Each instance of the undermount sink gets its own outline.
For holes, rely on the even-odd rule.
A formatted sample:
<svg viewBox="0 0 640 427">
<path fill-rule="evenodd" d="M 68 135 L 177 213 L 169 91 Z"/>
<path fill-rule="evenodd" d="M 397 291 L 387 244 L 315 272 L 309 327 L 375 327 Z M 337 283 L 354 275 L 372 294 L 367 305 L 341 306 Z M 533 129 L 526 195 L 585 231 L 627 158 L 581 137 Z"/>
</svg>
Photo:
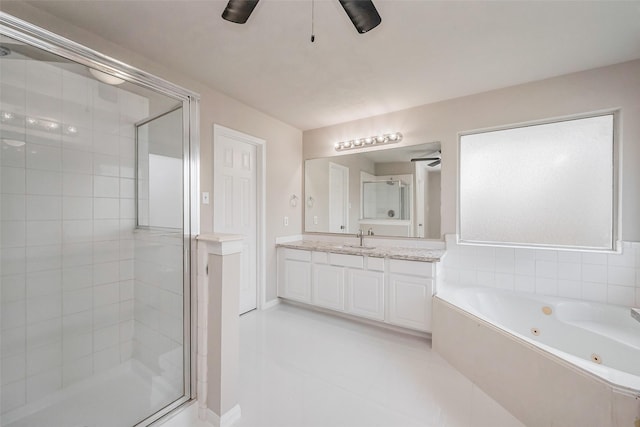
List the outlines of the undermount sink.
<svg viewBox="0 0 640 427">
<path fill-rule="evenodd" d="M 347 245 L 342 245 L 342 247 L 347 248 L 357 249 L 364 250 L 371 250 L 375 249 L 375 247 L 367 246 L 360 246 L 355 244 L 351 245 L 352 244 L 345 244 Z"/>
</svg>

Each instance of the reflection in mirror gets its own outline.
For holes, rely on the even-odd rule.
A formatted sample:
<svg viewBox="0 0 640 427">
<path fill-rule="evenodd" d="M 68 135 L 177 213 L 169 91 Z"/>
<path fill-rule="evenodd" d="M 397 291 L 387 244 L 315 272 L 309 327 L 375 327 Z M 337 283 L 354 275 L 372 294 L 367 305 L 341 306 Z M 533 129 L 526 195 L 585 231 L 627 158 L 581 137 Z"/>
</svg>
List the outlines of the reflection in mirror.
<svg viewBox="0 0 640 427">
<path fill-rule="evenodd" d="M 365 233 L 382 236 L 440 239 L 440 142 L 426 144 L 350 154 L 326 158 L 310 159 L 305 162 L 305 232 L 345 233 L 354 234 L 360 229 Z"/>
<path fill-rule="evenodd" d="M 182 214 L 182 205 L 176 201 L 183 201 L 183 159 L 183 114 L 182 107 L 180 106 L 136 125 L 137 161 L 137 216 L 138 226 L 170 228 L 181 228 L 183 223 Z"/>
</svg>

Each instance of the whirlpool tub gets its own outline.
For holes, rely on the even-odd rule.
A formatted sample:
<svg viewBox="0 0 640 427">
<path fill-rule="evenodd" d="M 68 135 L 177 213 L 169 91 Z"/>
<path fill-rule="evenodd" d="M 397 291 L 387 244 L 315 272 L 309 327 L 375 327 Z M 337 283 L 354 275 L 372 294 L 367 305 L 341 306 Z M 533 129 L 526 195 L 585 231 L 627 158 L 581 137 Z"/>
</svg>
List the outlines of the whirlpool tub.
<svg viewBox="0 0 640 427">
<path fill-rule="evenodd" d="M 629 308 L 551 297 L 511 292 L 481 287 L 464 288 L 446 286 L 434 297 L 433 331 L 433 347 L 453 365 L 528 426 L 599 427 L 613 426 L 628 427 L 640 427 L 640 323 L 631 317 Z"/>
</svg>

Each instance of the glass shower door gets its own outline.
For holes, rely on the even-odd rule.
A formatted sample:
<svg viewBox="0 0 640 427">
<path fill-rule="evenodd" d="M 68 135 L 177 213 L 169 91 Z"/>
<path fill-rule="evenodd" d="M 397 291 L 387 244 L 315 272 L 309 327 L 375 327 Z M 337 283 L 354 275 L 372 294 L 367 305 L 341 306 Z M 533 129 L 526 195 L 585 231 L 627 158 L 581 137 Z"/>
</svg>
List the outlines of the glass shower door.
<svg viewBox="0 0 640 427">
<path fill-rule="evenodd" d="M 189 138 L 190 112 L 187 101 L 92 70 L 79 56 L 73 62 L 26 43 L 14 29 L 0 36 L 0 225 L 0 291 L 0 425 L 8 427 L 68 426 L 117 427 L 143 426 L 191 397 L 190 376 L 190 285 L 189 260 L 190 241 L 188 196 Z M 172 191 L 159 193 L 172 208 L 171 222 L 140 224 L 137 218 L 139 188 L 137 178 L 136 126 L 168 110 L 173 110 L 162 123 L 163 140 L 148 154 L 170 155 Z M 166 167 L 165 163 L 154 166 L 156 174 Z M 51 41 L 64 45 L 65 41 L 50 35 Z M 158 197 L 157 191 L 146 196 Z"/>
</svg>

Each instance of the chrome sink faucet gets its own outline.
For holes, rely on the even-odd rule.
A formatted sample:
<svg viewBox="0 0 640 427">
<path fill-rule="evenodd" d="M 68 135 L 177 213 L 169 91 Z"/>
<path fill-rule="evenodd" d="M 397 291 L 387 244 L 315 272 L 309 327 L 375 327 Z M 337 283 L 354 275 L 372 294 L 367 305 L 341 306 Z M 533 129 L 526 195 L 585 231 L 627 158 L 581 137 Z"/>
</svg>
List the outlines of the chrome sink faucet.
<svg viewBox="0 0 640 427">
<path fill-rule="evenodd" d="M 364 246 L 363 241 L 364 237 L 364 233 L 362 229 L 361 228 L 357 230 L 356 237 L 360 239 L 360 246 L 362 247 Z"/>
</svg>

